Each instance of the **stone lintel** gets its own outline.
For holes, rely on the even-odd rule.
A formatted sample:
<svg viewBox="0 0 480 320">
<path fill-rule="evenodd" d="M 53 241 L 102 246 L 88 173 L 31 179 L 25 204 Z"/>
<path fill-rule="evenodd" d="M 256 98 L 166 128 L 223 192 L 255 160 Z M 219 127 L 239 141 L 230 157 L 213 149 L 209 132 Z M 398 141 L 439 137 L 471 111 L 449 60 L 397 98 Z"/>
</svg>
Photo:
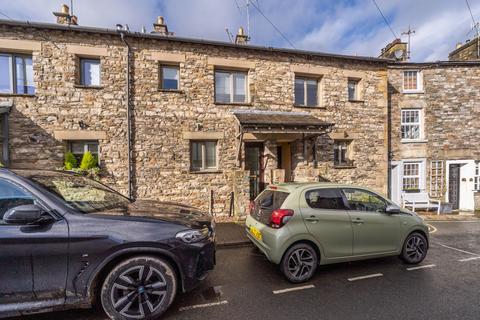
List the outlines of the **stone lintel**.
<svg viewBox="0 0 480 320">
<path fill-rule="evenodd" d="M 183 63 L 185 62 L 186 58 L 185 53 L 177 53 L 157 52 L 152 52 L 151 55 L 151 59 L 153 60 L 166 62 Z"/>
<path fill-rule="evenodd" d="M 222 132 L 183 132 L 183 139 L 192 140 L 219 140 L 224 139 L 224 133 Z"/>
<path fill-rule="evenodd" d="M 356 133 L 345 131 L 335 131 L 330 133 L 329 132 L 329 137 L 333 140 L 351 140 L 358 139 L 358 134 Z"/>
<path fill-rule="evenodd" d="M 237 59 L 231 59 L 219 58 L 209 57 L 208 60 L 208 65 L 212 65 L 216 67 L 220 67 L 229 69 L 233 68 L 242 69 L 254 69 L 255 67 L 255 63 L 250 61 Z"/>
<path fill-rule="evenodd" d="M 468 149 L 455 149 L 453 150 L 443 150 L 443 157 L 447 160 L 458 159 L 460 160 L 469 159 L 473 158 L 473 154 L 472 150 Z"/>
<path fill-rule="evenodd" d="M 311 65 L 299 65 L 295 64 L 290 67 L 291 71 L 297 74 L 304 74 L 318 76 L 322 76 L 328 73 L 331 70 L 327 67 Z"/>
<path fill-rule="evenodd" d="M 343 73 L 346 77 L 354 79 L 363 79 L 366 77 L 366 73 L 364 72 L 352 70 L 344 70 Z"/>
<path fill-rule="evenodd" d="M 78 45 L 67 45 L 67 52 L 70 53 L 77 55 L 84 56 L 99 57 L 108 55 L 108 51 L 107 48 L 101 47 L 84 46 Z"/>
<path fill-rule="evenodd" d="M 104 131 L 96 131 L 76 130 L 64 130 L 60 131 L 54 131 L 54 135 L 55 139 L 62 141 L 63 140 L 105 140 L 106 138 L 106 132 Z"/>
<path fill-rule="evenodd" d="M 23 40 L 22 40 L 0 39 L 0 50 L 5 51 L 27 52 L 40 51 L 41 51 L 41 41 Z"/>
</svg>

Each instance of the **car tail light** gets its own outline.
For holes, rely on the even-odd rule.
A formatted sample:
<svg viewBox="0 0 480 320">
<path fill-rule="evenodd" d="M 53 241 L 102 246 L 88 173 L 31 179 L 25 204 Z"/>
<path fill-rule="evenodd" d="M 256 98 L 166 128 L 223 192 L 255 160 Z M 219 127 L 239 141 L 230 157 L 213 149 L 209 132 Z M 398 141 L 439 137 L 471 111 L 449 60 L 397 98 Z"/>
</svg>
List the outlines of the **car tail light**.
<svg viewBox="0 0 480 320">
<path fill-rule="evenodd" d="M 254 201 L 250 201 L 249 206 L 249 214 L 252 215 L 253 215 L 255 208 L 255 203 Z"/>
<path fill-rule="evenodd" d="M 294 211 L 289 209 L 275 209 L 271 214 L 270 222 L 270 226 L 273 228 L 280 228 L 287 223 L 290 218 L 290 217 L 294 215 Z"/>
</svg>

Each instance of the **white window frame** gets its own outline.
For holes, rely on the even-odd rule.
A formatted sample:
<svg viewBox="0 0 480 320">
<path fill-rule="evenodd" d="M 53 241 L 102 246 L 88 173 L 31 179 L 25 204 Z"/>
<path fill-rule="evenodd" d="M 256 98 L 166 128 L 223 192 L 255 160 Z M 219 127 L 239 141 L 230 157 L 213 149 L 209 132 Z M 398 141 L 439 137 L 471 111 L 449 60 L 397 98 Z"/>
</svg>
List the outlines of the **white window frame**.
<svg viewBox="0 0 480 320">
<path fill-rule="evenodd" d="M 402 73 L 402 92 L 405 93 L 423 93 L 423 72 L 420 70 L 404 70 Z M 417 88 L 415 89 L 406 89 L 405 86 L 406 80 L 405 82 L 406 76 L 406 74 L 410 72 L 414 72 L 418 73 L 416 78 L 417 82 L 416 84 Z"/>
<path fill-rule="evenodd" d="M 419 181 L 418 191 L 422 192 L 425 191 L 426 185 L 426 178 L 425 169 L 426 159 L 406 159 L 402 160 L 402 165 L 401 169 L 402 173 L 400 183 L 402 192 L 408 192 L 409 190 L 404 189 L 404 179 L 407 178 L 413 178 L 418 177 Z M 408 164 L 418 164 L 419 168 L 418 173 L 418 175 L 408 175 L 410 176 L 405 175 L 405 165 L 407 165 Z M 416 190 L 418 189 L 414 189 L 412 190 Z"/>
<path fill-rule="evenodd" d="M 199 172 L 218 171 L 219 167 L 219 154 L 218 150 L 219 147 L 218 140 L 190 140 L 190 171 L 193 172 Z M 214 142 L 215 144 L 215 167 L 207 167 L 206 164 L 206 143 L 209 142 Z M 196 143 L 201 144 L 202 160 L 202 164 L 201 168 L 195 168 L 193 165 L 193 143 Z"/>
<path fill-rule="evenodd" d="M 474 176 L 474 191 L 480 192 L 480 161 L 476 161 L 475 163 Z"/>
<path fill-rule="evenodd" d="M 295 75 L 294 84 L 294 105 L 298 107 L 303 107 L 312 108 L 319 107 L 320 105 L 320 83 L 321 83 L 319 78 L 305 76 L 299 75 Z M 307 105 L 307 99 L 308 95 L 307 90 L 307 81 L 315 81 L 317 86 L 316 95 L 316 101 L 315 105 Z M 295 83 L 297 79 L 303 81 L 304 93 L 304 103 L 302 104 L 297 104 L 296 102 Z"/>
<path fill-rule="evenodd" d="M 91 87 L 98 87 L 102 86 L 102 66 L 101 59 L 99 58 L 91 58 L 79 57 L 80 77 L 78 78 L 80 86 Z M 85 68 L 84 63 L 88 61 L 93 61 L 98 62 L 99 68 L 99 75 L 98 84 L 86 84 L 85 81 Z"/>
<path fill-rule="evenodd" d="M 357 101 L 361 101 L 361 94 L 360 90 L 361 86 L 360 84 L 362 79 L 356 78 L 348 78 L 347 83 L 347 100 L 353 102 Z M 354 95 L 353 99 L 350 98 L 349 87 L 350 82 L 355 84 L 354 91 Z"/>
<path fill-rule="evenodd" d="M 444 193 L 445 168 L 445 162 L 442 160 L 430 160 L 430 196 L 434 198 L 441 198 Z"/>
<path fill-rule="evenodd" d="M 180 66 L 177 64 L 171 64 L 161 63 L 159 68 L 159 72 L 160 76 L 159 77 L 160 81 L 159 82 L 159 88 L 162 90 L 172 91 L 176 91 L 181 90 L 180 84 L 181 86 L 180 75 Z M 164 68 L 169 68 L 173 69 L 173 68 L 177 69 L 178 74 L 177 87 L 176 89 L 165 89 L 163 85 L 164 75 Z"/>
<path fill-rule="evenodd" d="M 400 129 L 401 141 L 404 142 L 415 142 L 424 141 L 424 114 L 423 109 L 415 108 L 404 108 L 406 109 L 401 109 L 400 118 Z M 403 130 L 402 130 L 404 126 L 417 126 L 418 124 L 419 130 L 419 134 L 418 138 L 404 138 L 403 135 Z M 418 112 L 419 114 L 418 118 L 418 122 L 403 122 L 403 116 L 404 112 Z"/>
<path fill-rule="evenodd" d="M 354 140 L 344 139 L 336 139 L 333 146 L 334 152 L 333 162 L 335 167 L 351 166 L 353 165 L 352 152 L 352 141 Z M 341 159 L 344 161 L 339 162 L 335 162 L 335 153 L 336 149 L 345 149 L 345 159 Z M 339 154 L 341 155 L 341 151 Z"/>
<path fill-rule="evenodd" d="M 224 104 L 248 104 L 250 100 L 249 96 L 249 92 L 248 87 L 249 89 L 248 80 L 248 71 L 237 70 L 219 69 L 215 69 L 214 74 L 214 99 L 215 103 Z M 217 71 L 219 73 L 225 73 L 229 74 L 229 92 L 230 98 L 229 102 L 225 102 L 217 101 L 216 98 L 216 75 Z M 242 102 L 235 102 L 234 99 L 234 94 L 235 90 L 234 83 L 234 74 L 241 74 L 245 76 L 245 89 L 244 87 L 245 95 L 245 100 Z"/>
</svg>

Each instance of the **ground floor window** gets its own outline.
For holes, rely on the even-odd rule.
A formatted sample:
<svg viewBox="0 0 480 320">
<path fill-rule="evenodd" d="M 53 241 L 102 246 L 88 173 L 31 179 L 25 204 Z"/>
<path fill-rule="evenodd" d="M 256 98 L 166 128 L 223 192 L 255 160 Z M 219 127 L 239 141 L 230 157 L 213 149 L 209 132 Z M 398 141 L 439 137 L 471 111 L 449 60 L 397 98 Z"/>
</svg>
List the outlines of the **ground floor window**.
<svg viewBox="0 0 480 320">
<path fill-rule="evenodd" d="M 423 167 L 423 163 L 418 161 L 403 161 L 403 191 L 412 191 L 424 189 L 422 187 Z"/>
<path fill-rule="evenodd" d="M 479 191 L 480 191 L 480 161 L 476 161 L 475 164 L 475 168 L 474 185 L 474 190 Z"/>
<path fill-rule="evenodd" d="M 192 171 L 202 171 L 215 170 L 218 168 L 217 161 L 217 141 L 191 141 L 190 145 L 191 153 L 191 164 L 190 166 Z"/>
<path fill-rule="evenodd" d="M 353 165 L 353 161 L 351 158 L 351 140 L 335 140 L 334 143 L 334 165 L 337 166 L 349 166 Z"/>
<path fill-rule="evenodd" d="M 99 142 L 97 141 L 69 141 L 68 144 L 68 151 L 72 153 L 75 157 L 77 160 L 78 164 L 80 164 L 84 154 L 88 151 L 97 158 L 97 162 L 98 164 L 99 150 Z"/>
</svg>

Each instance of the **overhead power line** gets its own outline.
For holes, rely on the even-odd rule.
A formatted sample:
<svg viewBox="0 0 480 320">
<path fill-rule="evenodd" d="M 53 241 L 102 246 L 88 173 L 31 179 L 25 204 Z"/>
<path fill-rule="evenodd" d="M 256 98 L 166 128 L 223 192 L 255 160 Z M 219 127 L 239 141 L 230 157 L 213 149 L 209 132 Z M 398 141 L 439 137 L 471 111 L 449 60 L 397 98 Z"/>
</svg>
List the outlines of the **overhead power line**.
<svg viewBox="0 0 480 320">
<path fill-rule="evenodd" d="M 266 21 L 270 23 L 272 26 L 280 35 L 293 49 L 297 49 L 296 48 L 293 44 L 281 31 L 260 9 L 257 4 L 256 5 L 253 1 L 249 3 L 264 17 Z"/>
<path fill-rule="evenodd" d="M 376 7 L 383 18 L 384 21 L 392 33 L 396 40 L 398 38 L 396 34 L 391 27 L 388 21 L 384 15 L 382 11 L 375 0 L 372 0 L 372 1 Z"/>
<path fill-rule="evenodd" d="M 0 11 L 0 15 L 4 16 L 5 17 L 10 20 L 14 20 L 13 19 L 4 13 Z"/>
<path fill-rule="evenodd" d="M 466 0 L 466 2 L 468 9 L 470 13 L 471 18 L 475 27 L 476 23 L 477 24 L 472 12 L 470 5 L 468 0 Z"/>
</svg>

